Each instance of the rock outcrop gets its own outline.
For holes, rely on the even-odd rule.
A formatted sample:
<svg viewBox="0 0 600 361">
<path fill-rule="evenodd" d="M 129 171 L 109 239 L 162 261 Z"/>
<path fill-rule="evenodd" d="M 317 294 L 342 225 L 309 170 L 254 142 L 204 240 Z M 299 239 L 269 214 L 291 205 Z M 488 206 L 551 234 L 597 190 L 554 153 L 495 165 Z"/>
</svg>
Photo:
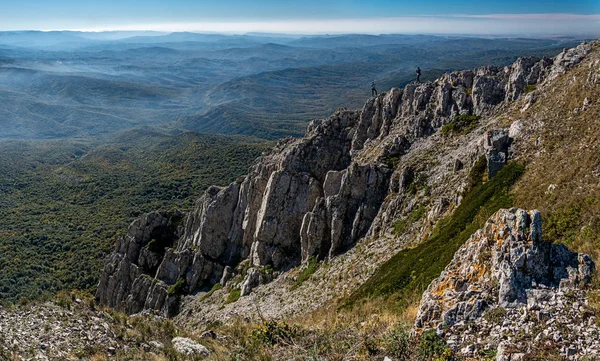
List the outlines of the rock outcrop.
<svg viewBox="0 0 600 361">
<path fill-rule="evenodd" d="M 581 307 L 585 308 L 585 286 L 589 283 L 595 266 L 590 256 L 569 251 L 565 245 L 544 242 L 542 238 L 542 220 L 539 212 L 512 209 L 499 211 L 457 251 L 452 261 L 437 279 L 430 284 L 422 299 L 415 325 L 416 331 L 434 328 L 448 339 L 450 345 L 470 357 L 485 347 L 498 347 L 498 355 L 530 351 L 541 340 L 558 332 L 557 342 L 562 341 L 580 355 L 592 350 L 600 353 L 600 342 L 592 337 L 595 326 L 576 319 L 582 316 Z M 533 334 L 520 338 L 518 330 L 526 326 Z M 587 326 L 590 333 L 585 335 L 572 327 Z M 550 318 L 560 320 L 553 326 L 544 322 Z M 568 305 L 574 306 L 576 310 L 568 310 Z M 543 322 L 546 328 L 536 326 Z"/>
<path fill-rule="evenodd" d="M 101 275 L 96 298 L 102 304 L 121 309 L 129 313 L 136 313 L 143 309 L 162 310 L 167 314 L 173 314 L 176 303 L 174 297 L 169 297 L 166 286 L 157 282 L 150 274 L 155 274 L 166 256 L 165 251 L 169 249 L 179 237 L 181 233 L 181 223 L 184 215 L 178 212 L 170 213 L 154 211 L 139 218 L 130 225 L 126 237 L 117 241 L 115 250 L 105 261 L 105 267 Z"/>
<path fill-rule="evenodd" d="M 433 134 L 460 114 L 490 115 L 525 93 L 525 86 L 542 82 L 547 76 L 573 65 L 586 50 L 582 49 L 560 55 L 560 69 L 555 68 L 553 59 L 522 58 L 513 65 L 502 68 L 489 67 L 447 74 L 434 82 L 407 85 L 404 89 L 395 89 L 369 100 L 361 111 L 339 110 L 329 118 L 310 122 L 305 137 L 298 139 L 284 139 L 271 150 L 262 155 L 246 176 L 223 188 L 210 187 L 179 227 L 181 216 L 154 212 L 133 223 L 126 238 L 117 242 L 115 252 L 107 258 L 96 294 L 98 302 L 132 313 L 147 309 L 160 310 L 167 314 L 175 314 L 180 295 L 210 289 L 214 284 L 232 279 L 241 261 L 248 260 L 252 268 L 269 267 L 276 272 L 285 271 L 313 257 L 327 259 L 346 251 L 363 237 L 376 235 L 385 227 L 389 228 L 396 213 L 388 210 L 399 205 L 389 201 L 390 195 L 402 194 L 418 176 L 417 170 L 396 166 L 416 142 Z M 470 165 L 485 151 L 491 177 L 508 159 L 509 138 L 507 131 L 490 132 L 485 149 L 468 149 L 467 162 L 456 165 L 457 170 Z M 243 272 L 249 279 L 244 280 L 246 295 L 256 282 L 256 272 Z M 440 200 L 435 217 L 448 208 L 449 200 Z"/>
<path fill-rule="evenodd" d="M 206 356 L 210 355 L 208 349 L 204 346 L 188 338 L 180 337 L 176 337 L 172 339 L 173 347 L 176 351 L 182 354 L 189 356 Z"/>
</svg>

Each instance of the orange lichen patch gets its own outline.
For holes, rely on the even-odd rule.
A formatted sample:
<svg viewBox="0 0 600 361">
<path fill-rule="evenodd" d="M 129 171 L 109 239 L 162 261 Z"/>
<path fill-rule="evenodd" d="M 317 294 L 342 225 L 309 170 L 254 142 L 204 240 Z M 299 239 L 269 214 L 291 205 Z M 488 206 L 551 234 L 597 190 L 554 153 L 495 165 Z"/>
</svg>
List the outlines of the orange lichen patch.
<svg viewBox="0 0 600 361">
<path fill-rule="evenodd" d="M 466 271 L 466 274 L 458 275 L 456 271 L 448 271 L 446 278 L 440 282 L 431 292 L 434 295 L 438 298 L 442 298 L 447 290 L 455 290 L 457 281 L 459 279 L 464 279 L 473 285 L 476 282 L 483 278 L 488 270 L 488 267 L 485 265 L 475 263 L 470 265 Z"/>
<path fill-rule="evenodd" d="M 494 233 L 494 238 L 496 242 L 496 245 L 500 246 L 502 244 L 504 240 L 503 238 L 499 236 L 500 235 L 496 233 L 495 235 Z"/>
<path fill-rule="evenodd" d="M 481 292 L 482 290 L 482 288 L 478 286 L 474 285 L 471 285 L 469 288 L 470 292 L 471 291 Z"/>
<path fill-rule="evenodd" d="M 449 297 L 443 297 L 438 300 L 439 303 L 443 312 L 447 311 L 458 303 L 459 303 L 457 299 L 455 297 L 451 296 Z"/>
<path fill-rule="evenodd" d="M 456 285 L 455 278 L 449 276 L 444 280 L 438 284 L 438 286 L 431 293 L 438 297 L 442 297 L 445 291 L 449 289 L 454 290 Z"/>
<path fill-rule="evenodd" d="M 485 265 L 473 264 L 474 265 L 470 266 L 469 271 L 467 275 L 467 279 L 471 282 L 481 279 L 485 274 L 487 270 L 487 266 Z"/>
</svg>

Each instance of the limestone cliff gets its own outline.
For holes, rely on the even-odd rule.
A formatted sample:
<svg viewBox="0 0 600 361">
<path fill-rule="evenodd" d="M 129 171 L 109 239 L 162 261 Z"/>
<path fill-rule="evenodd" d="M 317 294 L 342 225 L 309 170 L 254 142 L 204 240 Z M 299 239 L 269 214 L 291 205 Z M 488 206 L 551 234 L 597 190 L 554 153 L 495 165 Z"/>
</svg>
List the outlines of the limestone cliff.
<svg viewBox="0 0 600 361">
<path fill-rule="evenodd" d="M 138 219 L 130 227 L 127 236 L 118 242 L 115 250 L 106 260 L 96 295 L 99 302 L 132 313 L 147 309 L 158 310 L 171 315 L 177 312 L 180 296 L 207 290 L 217 283 L 225 284 L 237 273 L 244 278 L 244 294 L 250 293 L 253 287 L 269 280 L 313 257 L 321 260 L 331 259 L 349 250 L 364 237 L 385 239 L 398 236 L 392 234 L 393 222 L 415 205 L 410 195 L 424 170 L 409 161 L 426 148 L 435 149 L 435 142 L 427 142 L 440 128 L 460 115 L 492 116 L 522 96 L 528 85 L 539 84 L 581 61 L 590 49 L 589 43 L 566 51 L 553 59 L 522 58 L 512 65 L 502 68 L 489 67 L 447 74 L 434 82 L 409 84 L 403 89 L 393 89 L 377 97 L 369 99 L 361 111 L 339 110 L 329 118 L 311 122 L 304 137 L 300 139 L 285 139 L 260 157 L 246 175 L 224 188 L 210 187 L 198 201 L 195 209 L 186 216 L 176 213 L 153 212 Z M 493 175 L 509 158 L 510 137 L 507 128 L 469 135 L 456 151 L 438 155 L 444 162 L 429 172 L 429 190 L 435 198 L 427 220 L 434 222 L 461 200 L 461 192 L 467 186 L 468 170 L 483 153 L 487 157 L 489 175 Z M 239 270 L 242 263 L 256 269 L 268 268 L 270 273 L 261 278 L 256 271 Z M 447 171 L 446 162 L 451 162 L 453 171 Z M 449 181 L 454 186 L 450 191 L 444 183 Z"/>
</svg>

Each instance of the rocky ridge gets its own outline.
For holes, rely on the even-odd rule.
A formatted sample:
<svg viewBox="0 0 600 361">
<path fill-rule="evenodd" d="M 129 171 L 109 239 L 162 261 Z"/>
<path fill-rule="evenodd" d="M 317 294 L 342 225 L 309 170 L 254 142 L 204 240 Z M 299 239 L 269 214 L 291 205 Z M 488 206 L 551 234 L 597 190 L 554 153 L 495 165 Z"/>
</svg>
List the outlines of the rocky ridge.
<svg viewBox="0 0 600 361">
<path fill-rule="evenodd" d="M 310 122 L 305 138 L 284 140 L 260 158 L 246 176 L 223 188 L 211 187 L 198 202 L 195 210 L 186 216 L 154 212 L 141 218 L 132 224 L 126 237 L 118 242 L 116 249 L 106 260 L 96 296 L 99 302 L 132 313 L 147 309 L 159 310 L 171 315 L 177 312 L 180 296 L 208 290 L 217 283 L 235 288 L 244 285 L 244 296 L 260 284 L 274 279 L 274 283 L 284 281 L 288 270 L 312 258 L 327 260 L 335 267 L 339 254 L 350 254 L 336 265 L 344 269 L 351 258 L 356 260 L 355 245 L 362 239 L 369 239 L 369 247 L 379 259 L 373 265 L 386 259 L 377 256 L 377 243 L 385 253 L 406 243 L 406 238 L 394 232 L 394 221 L 407 216 L 425 196 L 431 206 L 426 217 L 406 232 L 420 238 L 429 233 L 433 224 L 460 202 L 462 192 L 468 184 L 468 171 L 481 155 L 486 154 L 490 174 L 500 168 L 509 157 L 510 138 L 508 129 L 493 131 L 493 122 L 456 140 L 440 143 L 439 129 L 460 114 L 490 117 L 522 97 L 528 85 L 541 84 L 580 62 L 591 49 L 588 43 L 574 49 L 566 50 L 554 59 L 521 58 L 515 64 L 503 68 L 485 67 L 476 70 L 450 73 L 431 83 L 410 84 L 403 89 L 395 89 L 369 100 L 361 111 L 338 110 L 331 118 Z M 193 310 L 185 305 L 197 301 L 186 297 L 182 307 L 188 313 Z M 535 97 L 527 93 L 526 102 L 535 102 Z M 363 269 L 362 276 L 368 278 L 369 271 Z M 419 191 L 420 182 L 427 191 Z M 513 137 L 518 137 L 518 131 L 513 130 Z"/>
<path fill-rule="evenodd" d="M 465 356 L 477 356 L 480 351 L 496 349 L 497 360 L 516 360 L 548 342 L 562 351 L 562 356 L 571 358 L 596 357 L 600 354 L 600 331 L 588 306 L 585 287 L 590 282 L 595 266 L 589 255 L 570 252 L 565 245 L 545 242 L 542 238 L 542 220 L 539 212 L 511 209 L 499 211 L 457 251 L 452 261 L 436 280 L 432 282 L 423 296 L 414 328 L 416 332 L 434 328 L 447 339 L 449 345 Z"/>
</svg>

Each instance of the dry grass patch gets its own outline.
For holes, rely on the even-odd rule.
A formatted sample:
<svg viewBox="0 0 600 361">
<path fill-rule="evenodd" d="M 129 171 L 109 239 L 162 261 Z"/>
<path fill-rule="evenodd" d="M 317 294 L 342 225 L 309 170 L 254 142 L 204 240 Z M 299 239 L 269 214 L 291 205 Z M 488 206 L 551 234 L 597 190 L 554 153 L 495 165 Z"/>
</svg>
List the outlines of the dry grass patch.
<svg viewBox="0 0 600 361">
<path fill-rule="evenodd" d="M 521 151 L 527 157 L 526 172 L 516 186 L 514 194 L 516 205 L 528 209 L 539 209 L 544 217 L 545 238 L 550 241 L 564 243 L 575 250 L 591 254 L 596 260 L 600 260 L 600 183 L 598 179 L 600 173 L 600 84 L 586 82 L 591 71 L 590 63 L 599 58 L 597 45 L 595 53 L 582 63 L 550 84 L 538 89 L 537 94 L 538 100 L 526 114 L 525 123 L 542 122 L 540 142 L 537 146 L 539 132 L 533 132 L 529 137 L 522 140 Z M 585 111 L 581 109 L 586 98 L 590 103 Z"/>
</svg>

